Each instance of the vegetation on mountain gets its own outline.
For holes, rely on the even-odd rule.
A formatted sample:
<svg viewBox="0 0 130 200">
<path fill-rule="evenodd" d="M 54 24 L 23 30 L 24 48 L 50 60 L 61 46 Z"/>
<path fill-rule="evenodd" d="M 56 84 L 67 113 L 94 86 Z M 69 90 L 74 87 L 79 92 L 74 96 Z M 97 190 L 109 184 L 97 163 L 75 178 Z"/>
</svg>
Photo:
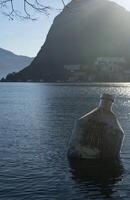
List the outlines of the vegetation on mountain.
<svg viewBox="0 0 130 200">
<path fill-rule="evenodd" d="M 89 81 L 87 80 L 96 81 L 128 81 L 129 78 L 124 75 L 123 73 L 129 70 L 130 56 L 130 42 L 129 38 L 130 32 L 130 13 L 122 7 L 115 3 L 107 0 L 72 0 L 64 9 L 54 20 L 53 24 L 47 36 L 46 40 L 44 44 L 33 61 L 30 65 L 19 72 L 6 77 L 6 81 L 36 81 L 53 82 L 66 81 L 71 78 L 75 77 L 75 73 L 70 72 L 65 70 L 64 65 L 84 65 L 88 66 L 85 71 L 80 71 L 85 74 L 84 79 L 81 75 L 80 77 L 73 80 L 84 81 Z M 102 71 L 102 65 L 97 68 L 95 65 L 96 60 L 101 57 L 110 58 L 114 57 L 123 58 L 126 60 L 126 64 L 121 64 L 122 70 L 115 70 L 120 72 L 118 74 L 114 73 L 109 70 L 111 68 L 108 68 L 108 71 Z M 117 69 L 117 66 L 114 67 Z M 107 64 L 106 67 L 107 70 Z"/>
</svg>

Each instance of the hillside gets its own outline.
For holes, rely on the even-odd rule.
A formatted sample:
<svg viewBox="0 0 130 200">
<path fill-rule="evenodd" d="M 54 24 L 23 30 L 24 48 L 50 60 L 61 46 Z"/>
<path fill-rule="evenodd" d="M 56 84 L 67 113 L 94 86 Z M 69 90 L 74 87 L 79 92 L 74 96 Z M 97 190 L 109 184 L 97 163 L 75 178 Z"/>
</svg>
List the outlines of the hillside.
<svg viewBox="0 0 130 200">
<path fill-rule="evenodd" d="M 32 62 L 32 60 L 34 59 L 29 57 L 16 55 L 10 51 L 8 51 L 4 49 L 0 48 L 0 78 L 5 77 L 8 73 L 17 72 L 21 70 L 27 66 Z"/>
<path fill-rule="evenodd" d="M 124 58 L 126 60 L 125 67 L 129 71 L 130 45 L 130 12 L 126 11 L 124 8 L 113 2 L 106 0 L 72 0 L 64 9 L 54 20 L 53 24 L 47 36 L 46 40 L 44 44 L 31 64 L 20 72 L 7 77 L 6 81 L 25 81 L 29 80 L 36 81 L 42 80 L 46 82 L 57 81 L 66 81 L 69 76 L 64 67 L 66 65 L 85 65 L 90 66 L 86 70 L 86 78 L 83 79 L 88 82 L 87 73 L 96 73 L 95 71 L 91 71 L 91 69 L 95 69 L 95 63 L 98 58 L 102 57 L 111 58 L 115 57 L 121 59 L 119 58 Z M 97 77 L 90 79 L 96 81 L 117 81 L 121 81 L 126 81 L 122 75 L 122 71 L 119 79 L 119 74 L 117 76 L 111 78 L 111 73 L 107 79 L 107 74 L 100 73 Z M 82 78 L 79 78 L 79 81 L 82 81 Z M 101 78 L 106 76 L 106 79 Z"/>
</svg>

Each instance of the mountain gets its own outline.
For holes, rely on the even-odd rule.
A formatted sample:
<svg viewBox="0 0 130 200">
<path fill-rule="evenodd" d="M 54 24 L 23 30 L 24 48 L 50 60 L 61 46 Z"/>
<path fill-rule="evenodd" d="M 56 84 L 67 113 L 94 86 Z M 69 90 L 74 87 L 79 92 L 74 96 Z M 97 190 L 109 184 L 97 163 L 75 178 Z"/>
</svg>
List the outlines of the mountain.
<svg viewBox="0 0 130 200">
<path fill-rule="evenodd" d="M 14 72 L 19 72 L 17 71 L 21 70 L 27 66 L 32 62 L 33 58 L 28 57 L 19 55 L 16 55 L 10 51 L 0 48 L 0 77 L 4 77 L 8 74 Z"/>
<path fill-rule="evenodd" d="M 46 82 L 57 81 L 65 81 L 66 79 L 67 73 L 64 67 L 66 65 L 85 65 L 89 66 L 89 74 L 93 67 L 96 60 L 101 57 L 112 58 L 124 58 L 127 62 L 127 68 L 129 67 L 130 49 L 130 13 L 122 7 L 115 3 L 111 1 L 105 0 L 72 0 L 64 9 L 54 20 L 53 24 L 51 27 L 44 44 L 38 53 L 36 57 L 30 65 L 17 73 L 7 77 L 5 81 L 25 81 L 29 80 L 38 81 L 41 79 Z M 99 74 L 100 79 L 96 77 L 95 81 L 100 81 L 104 75 L 100 76 Z M 109 77 L 111 82 L 112 79 Z M 116 79 L 112 78 L 116 81 Z"/>
</svg>

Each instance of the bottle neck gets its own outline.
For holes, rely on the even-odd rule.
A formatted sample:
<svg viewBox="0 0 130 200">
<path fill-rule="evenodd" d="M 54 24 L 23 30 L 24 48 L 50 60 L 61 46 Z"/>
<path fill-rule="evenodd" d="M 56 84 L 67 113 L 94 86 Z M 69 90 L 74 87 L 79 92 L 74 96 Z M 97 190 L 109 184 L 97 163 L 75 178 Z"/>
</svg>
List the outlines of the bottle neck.
<svg viewBox="0 0 130 200">
<path fill-rule="evenodd" d="M 102 99 L 100 99 L 99 105 L 99 109 L 102 109 L 108 111 L 112 111 L 112 104 L 113 102 L 108 100 Z"/>
</svg>

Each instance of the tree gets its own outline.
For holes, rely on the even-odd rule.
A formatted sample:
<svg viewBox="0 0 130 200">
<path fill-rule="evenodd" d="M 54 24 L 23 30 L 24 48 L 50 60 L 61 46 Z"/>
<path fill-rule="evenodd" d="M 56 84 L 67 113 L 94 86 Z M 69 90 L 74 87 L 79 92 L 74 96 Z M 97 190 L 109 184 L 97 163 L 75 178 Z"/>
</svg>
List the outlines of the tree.
<svg viewBox="0 0 130 200">
<path fill-rule="evenodd" d="M 16 1 L 18 2 L 18 0 L 0 0 L 0 11 L 10 19 L 12 20 L 16 17 L 21 17 L 19 18 L 35 20 L 37 19 L 33 17 L 33 11 L 43 14 L 48 15 L 50 10 L 51 9 L 53 9 L 49 6 L 45 6 L 45 0 L 43 4 L 43 0 L 19 0 L 19 4 L 20 3 L 22 4 L 22 8 L 17 10 Z M 62 3 L 65 8 L 65 4 L 64 0 L 61 0 Z"/>
</svg>

